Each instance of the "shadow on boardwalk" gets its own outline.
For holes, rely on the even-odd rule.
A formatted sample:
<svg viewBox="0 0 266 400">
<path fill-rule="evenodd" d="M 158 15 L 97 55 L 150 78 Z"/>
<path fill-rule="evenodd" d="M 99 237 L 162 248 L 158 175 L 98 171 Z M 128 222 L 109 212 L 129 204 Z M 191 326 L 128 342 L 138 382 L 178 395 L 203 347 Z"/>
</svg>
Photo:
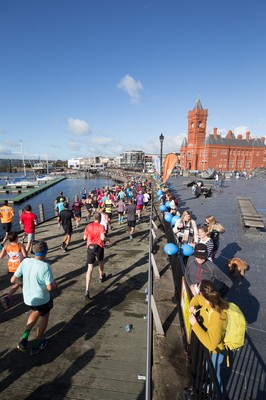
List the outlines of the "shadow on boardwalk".
<svg viewBox="0 0 266 400">
<path fill-rule="evenodd" d="M 59 285 L 58 289 L 53 293 L 54 303 L 46 336 L 49 340 L 47 349 L 32 358 L 28 352 L 20 353 L 14 346 L 23 330 L 26 321 L 28 309 L 22 301 L 21 294 L 16 294 L 12 300 L 12 308 L 1 315 L 2 328 L 1 361 L 0 371 L 2 379 L 0 389 L 1 399 L 78 399 L 143 399 L 145 392 L 145 381 L 138 381 L 138 374 L 145 374 L 146 346 L 146 322 L 142 317 L 147 314 L 147 305 L 145 301 L 145 288 L 148 276 L 147 267 L 147 242 L 140 244 L 140 239 L 148 233 L 145 223 L 138 225 L 138 235 L 132 242 L 126 241 L 127 245 L 116 247 L 113 243 L 106 251 L 106 272 L 109 279 L 102 284 L 97 282 L 97 267 L 93 274 L 92 291 L 93 296 L 91 301 L 87 302 L 83 298 L 86 267 L 82 265 L 86 257 L 86 247 L 82 239 L 83 228 L 74 234 L 69 253 L 63 253 L 59 249 L 61 238 L 55 232 L 55 226 L 49 222 L 47 230 L 44 223 L 42 227 L 42 232 L 49 244 L 48 262 L 51 262 L 54 273 Z M 126 230 L 116 230 L 112 235 L 120 239 L 127 234 Z M 125 326 L 128 321 L 133 323 L 134 329 L 129 335 L 125 331 Z M 0 287 L 4 290 L 7 286 L 6 282 Z"/>
</svg>

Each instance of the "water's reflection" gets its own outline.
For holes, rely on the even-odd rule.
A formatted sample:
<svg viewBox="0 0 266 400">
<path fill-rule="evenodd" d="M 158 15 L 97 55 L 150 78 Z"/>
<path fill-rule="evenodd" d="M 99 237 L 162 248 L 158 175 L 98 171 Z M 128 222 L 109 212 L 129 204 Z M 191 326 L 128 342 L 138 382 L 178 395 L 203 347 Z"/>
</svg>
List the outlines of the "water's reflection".
<svg viewBox="0 0 266 400">
<path fill-rule="evenodd" d="M 84 187 L 86 188 L 87 192 L 89 192 L 95 188 L 100 188 L 113 185 L 113 181 L 110 179 L 102 178 L 98 178 L 82 179 L 67 179 L 57 184 L 29 199 L 16 205 L 11 206 L 15 209 L 15 216 L 13 220 L 13 230 L 20 230 L 19 221 L 19 210 L 22 210 L 26 204 L 31 204 L 34 213 L 36 213 L 39 217 L 39 205 L 42 204 L 44 205 L 44 211 L 46 220 L 54 216 L 54 202 L 60 191 L 63 191 L 64 195 L 69 198 L 70 206 L 74 201 L 74 196 L 78 194 L 81 198 L 81 192 Z M 10 200 L 15 194 L 10 194 L 0 193 L 0 198 Z M 2 178 L 7 176 L 6 172 L 0 175 L 0 186 L 5 185 L 5 180 L 1 179 Z M 3 236 L 3 231 L 0 225 L 0 236 Z M 18 173 L 13 176 L 18 176 Z M 10 173 L 7 175 L 11 177 Z"/>
</svg>

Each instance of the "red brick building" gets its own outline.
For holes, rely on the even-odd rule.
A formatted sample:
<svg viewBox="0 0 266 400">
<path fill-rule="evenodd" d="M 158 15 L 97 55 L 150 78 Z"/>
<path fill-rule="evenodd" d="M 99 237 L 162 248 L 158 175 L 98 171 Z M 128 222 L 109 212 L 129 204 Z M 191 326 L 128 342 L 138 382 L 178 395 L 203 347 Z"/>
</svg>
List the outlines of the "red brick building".
<svg viewBox="0 0 266 400">
<path fill-rule="evenodd" d="M 206 128 L 207 124 L 208 110 L 203 108 L 199 98 L 193 110 L 188 112 L 188 136 L 183 140 L 180 151 L 180 169 L 199 170 L 199 171 L 214 167 L 215 170 L 230 171 L 248 171 L 258 167 L 266 167 L 266 153 L 265 138 L 251 138 L 250 132 L 246 132 L 244 136 L 240 135 L 235 136 L 232 131 L 228 131 L 227 135 L 224 137 L 217 133 L 217 128 L 214 128 L 212 134 L 206 135 Z"/>
</svg>

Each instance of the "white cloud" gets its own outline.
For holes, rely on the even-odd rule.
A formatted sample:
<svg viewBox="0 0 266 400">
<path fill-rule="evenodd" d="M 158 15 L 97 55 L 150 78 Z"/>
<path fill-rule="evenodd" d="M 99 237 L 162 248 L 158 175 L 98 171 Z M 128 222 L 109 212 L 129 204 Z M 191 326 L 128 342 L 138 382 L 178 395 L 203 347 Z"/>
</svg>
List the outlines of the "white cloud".
<svg viewBox="0 0 266 400">
<path fill-rule="evenodd" d="M 68 120 L 68 130 L 73 133 L 79 136 L 83 136 L 87 135 L 91 133 L 91 129 L 89 125 L 83 120 L 70 118 Z"/>
<path fill-rule="evenodd" d="M 21 145 L 16 141 L 11 140 L 7 140 L 3 143 L 6 143 L 4 144 L 10 147 L 18 147 Z"/>
<path fill-rule="evenodd" d="M 14 154 L 10 151 L 12 150 L 7 149 L 6 147 L 0 146 L 0 155 L 3 156 L 10 156 Z"/>
<path fill-rule="evenodd" d="M 233 131 L 236 137 L 238 134 L 242 134 L 242 135 L 246 133 L 248 130 L 249 132 L 249 128 L 245 126 L 241 125 L 242 126 L 235 127 Z"/>
<path fill-rule="evenodd" d="M 129 75 L 125 75 L 120 81 L 117 86 L 120 89 L 124 90 L 130 97 L 132 102 L 134 103 L 138 103 L 140 95 L 140 91 L 142 90 L 142 85 L 140 81 L 136 81 L 134 78 Z"/>
</svg>

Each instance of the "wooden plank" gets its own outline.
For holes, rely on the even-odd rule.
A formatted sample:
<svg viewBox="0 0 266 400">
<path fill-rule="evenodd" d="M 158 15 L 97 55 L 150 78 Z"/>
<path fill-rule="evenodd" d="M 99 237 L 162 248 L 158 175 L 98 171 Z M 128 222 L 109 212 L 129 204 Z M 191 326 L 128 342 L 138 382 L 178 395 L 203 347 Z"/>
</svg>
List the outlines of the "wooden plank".
<svg viewBox="0 0 266 400">
<path fill-rule="evenodd" d="M 244 221 L 243 219 L 243 222 L 245 226 L 249 226 L 259 228 L 264 228 L 264 223 L 258 221 L 254 221 L 245 219 Z"/>
</svg>

